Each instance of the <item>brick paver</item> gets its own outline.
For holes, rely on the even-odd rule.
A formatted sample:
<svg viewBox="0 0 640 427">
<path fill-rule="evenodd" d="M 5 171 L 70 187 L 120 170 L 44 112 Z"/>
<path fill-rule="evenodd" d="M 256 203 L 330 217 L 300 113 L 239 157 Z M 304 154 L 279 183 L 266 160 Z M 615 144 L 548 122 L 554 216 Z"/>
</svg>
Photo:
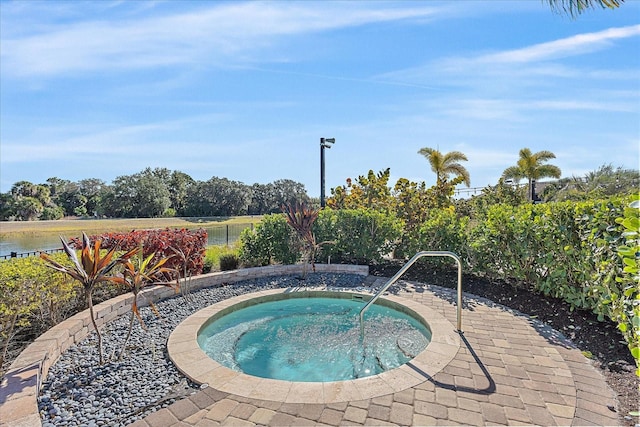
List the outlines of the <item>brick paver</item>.
<svg viewBox="0 0 640 427">
<path fill-rule="evenodd" d="M 464 295 L 467 308 L 463 310 L 463 338 L 457 356 L 443 369 L 414 387 L 370 399 L 324 404 L 286 403 L 252 399 L 207 388 L 135 423 L 136 427 L 164 426 L 265 425 L 271 426 L 308 425 L 515 425 L 619 425 L 616 415 L 609 407 L 616 407 L 615 396 L 601 375 L 582 354 L 558 333 L 532 319 L 493 303 L 470 295 Z M 435 309 L 455 325 L 455 292 L 444 288 L 410 282 L 401 282 L 406 288 L 400 295 Z M 369 277 L 368 284 L 381 279 Z"/>
<path fill-rule="evenodd" d="M 347 407 L 344 413 L 344 420 L 355 423 L 362 424 L 364 423 L 367 417 L 368 413 L 366 410 L 351 406 Z"/>
<path fill-rule="evenodd" d="M 263 408 L 259 408 L 253 412 L 250 416 L 249 421 L 262 425 L 267 425 L 276 414 L 276 412 L 272 410 Z"/>
</svg>

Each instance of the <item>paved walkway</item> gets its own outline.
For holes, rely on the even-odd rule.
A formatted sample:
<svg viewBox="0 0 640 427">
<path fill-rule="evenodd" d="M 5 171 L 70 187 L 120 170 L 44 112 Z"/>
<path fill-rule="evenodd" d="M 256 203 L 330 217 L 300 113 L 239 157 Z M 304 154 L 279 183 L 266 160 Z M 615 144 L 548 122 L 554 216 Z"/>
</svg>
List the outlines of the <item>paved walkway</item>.
<svg viewBox="0 0 640 427">
<path fill-rule="evenodd" d="M 480 298 L 466 295 L 462 317 L 463 331 L 460 348 L 455 358 L 443 369 L 432 377 L 424 373 L 424 381 L 416 386 L 390 394 L 363 400 L 326 404 L 287 403 L 249 398 L 222 392 L 210 387 L 154 413 L 135 423 L 132 427 L 191 426 L 203 427 L 221 425 L 245 426 L 262 425 L 276 426 L 303 425 L 523 425 L 619 425 L 617 413 L 612 410 L 616 403 L 615 396 L 601 375 L 577 349 L 559 333 L 535 320 Z M 401 282 L 405 288 L 399 295 L 426 305 L 439 312 L 455 325 L 455 291 L 411 282 Z M 383 279 L 370 277 L 371 281 Z"/>
</svg>

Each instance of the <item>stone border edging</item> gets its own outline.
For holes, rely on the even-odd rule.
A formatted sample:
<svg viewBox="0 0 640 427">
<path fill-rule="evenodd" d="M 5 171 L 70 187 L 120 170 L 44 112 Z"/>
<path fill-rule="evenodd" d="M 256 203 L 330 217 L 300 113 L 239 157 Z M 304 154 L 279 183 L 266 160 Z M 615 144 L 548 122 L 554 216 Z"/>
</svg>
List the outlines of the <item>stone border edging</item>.
<svg viewBox="0 0 640 427">
<path fill-rule="evenodd" d="M 37 401 L 42 379 L 46 377 L 49 369 L 63 352 L 73 345 L 82 341 L 93 329 L 88 309 L 65 320 L 48 330 L 22 351 L 10 366 L 0 384 L 0 425 L 10 427 L 42 426 Z M 189 285 L 191 291 L 261 277 L 302 274 L 303 264 L 295 265 L 275 265 L 204 274 L 192 278 Z M 100 329 L 107 323 L 130 311 L 133 298 L 131 294 L 123 294 L 94 306 L 97 324 Z M 368 275 L 368 265 L 315 264 L 315 272 L 324 273 L 339 273 Z M 156 286 L 140 292 L 140 307 L 176 295 L 174 290 L 161 286 Z"/>
</svg>

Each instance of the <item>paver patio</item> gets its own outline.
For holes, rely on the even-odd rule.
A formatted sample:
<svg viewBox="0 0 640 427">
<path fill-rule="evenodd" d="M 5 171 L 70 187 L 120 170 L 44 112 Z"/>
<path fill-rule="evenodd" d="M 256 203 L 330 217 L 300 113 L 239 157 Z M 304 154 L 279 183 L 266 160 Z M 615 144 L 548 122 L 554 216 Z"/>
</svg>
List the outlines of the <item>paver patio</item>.
<svg viewBox="0 0 640 427">
<path fill-rule="evenodd" d="M 584 425 L 618 425 L 615 396 L 602 376 L 572 344 L 558 332 L 529 317 L 483 299 L 465 293 L 462 317 L 463 330 L 460 348 L 454 359 L 432 377 L 415 366 L 415 374 L 424 378 L 418 385 L 392 393 L 367 399 L 321 404 L 290 403 L 245 397 L 220 391 L 210 386 L 135 423 L 134 427 L 242 425 L 286 426 L 291 425 Z M 412 282 L 398 282 L 405 287 L 398 295 L 415 301 L 437 311 L 454 324 L 456 319 L 455 292 L 449 289 Z M 387 279 L 369 276 L 368 281 L 378 286 Z"/>
</svg>

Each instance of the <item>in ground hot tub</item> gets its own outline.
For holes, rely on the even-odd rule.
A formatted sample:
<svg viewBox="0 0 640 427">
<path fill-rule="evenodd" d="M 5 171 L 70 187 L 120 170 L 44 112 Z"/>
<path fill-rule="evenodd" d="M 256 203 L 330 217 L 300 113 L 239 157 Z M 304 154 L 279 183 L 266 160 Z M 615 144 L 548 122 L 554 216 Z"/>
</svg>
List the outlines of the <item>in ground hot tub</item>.
<svg viewBox="0 0 640 427">
<path fill-rule="evenodd" d="M 221 315 L 214 316 L 198 334 L 198 343 L 208 356 L 228 368 L 254 376 L 291 381 L 325 382 L 355 379 L 375 375 L 398 367 L 412 359 L 426 348 L 431 338 L 431 330 L 419 318 L 393 308 L 396 304 L 385 301 L 380 305 L 375 305 L 366 313 L 362 330 L 358 314 L 364 304 L 362 296 L 342 293 L 324 293 L 321 297 L 300 293 L 282 294 L 275 301 L 267 297 L 250 300 L 255 304 Z"/>
<path fill-rule="evenodd" d="M 380 298 L 365 314 L 364 342 L 360 334 L 358 311 L 371 296 L 344 292 L 280 289 L 248 294 L 226 300 L 206 308 L 185 319 L 172 333 L 168 342 L 168 354 L 180 371 L 192 380 L 225 392 L 252 398 L 295 403 L 330 403 L 371 398 L 400 391 L 427 381 L 451 361 L 459 349 L 460 340 L 453 325 L 441 315 L 428 307 L 408 299 L 391 296 Z M 270 349 L 271 343 L 285 338 Z"/>
</svg>

